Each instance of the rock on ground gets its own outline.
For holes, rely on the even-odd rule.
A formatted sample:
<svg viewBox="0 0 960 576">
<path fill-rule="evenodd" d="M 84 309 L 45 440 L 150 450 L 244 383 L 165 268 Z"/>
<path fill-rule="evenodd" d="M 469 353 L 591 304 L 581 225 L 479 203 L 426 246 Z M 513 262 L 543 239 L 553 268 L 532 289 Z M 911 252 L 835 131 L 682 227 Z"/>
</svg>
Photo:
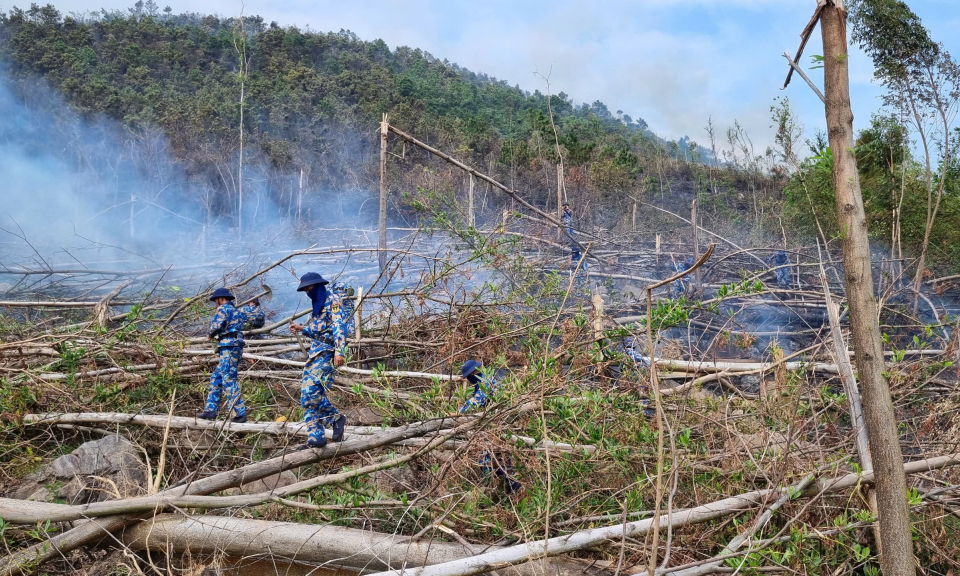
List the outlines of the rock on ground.
<svg viewBox="0 0 960 576">
<path fill-rule="evenodd" d="M 37 472 L 28 476 L 21 485 L 12 492 L 13 498 L 43 501 L 53 501 L 60 498 L 72 504 L 84 503 L 135 496 L 142 493 L 147 483 L 146 467 L 143 461 L 141 449 L 120 435 L 113 435 L 85 443 L 71 453 L 61 456 Z"/>
</svg>

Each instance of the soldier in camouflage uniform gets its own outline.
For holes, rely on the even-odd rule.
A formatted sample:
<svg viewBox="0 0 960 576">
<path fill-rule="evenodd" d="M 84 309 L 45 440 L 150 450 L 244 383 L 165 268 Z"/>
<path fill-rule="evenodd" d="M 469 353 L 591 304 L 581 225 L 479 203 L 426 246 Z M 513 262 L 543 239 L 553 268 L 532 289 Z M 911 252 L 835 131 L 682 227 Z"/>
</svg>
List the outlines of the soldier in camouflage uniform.
<svg viewBox="0 0 960 576">
<path fill-rule="evenodd" d="M 291 332 L 303 334 L 312 340 L 301 382 L 301 404 L 304 411 L 304 419 L 308 426 L 307 448 L 320 448 L 327 444 L 324 427 L 332 428 L 332 441 L 337 442 L 342 440 L 347 418 L 338 412 L 327 397 L 327 391 L 334 379 L 335 368 L 344 365 L 346 352 L 349 320 L 341 289 L 337 287 L 327 291 L 328 282 L 318 273 L 310 272 L 302 276 L 298 291 L 306 292 L 313 302 L 311 315 L 306 325 L 290 324 Z"/>
<path fill-rule="evenodd" d="M 589 275 L 589 263 L 582 255 L 578 247 L 574 245 L 571 250 L 570 262 L 571 270 L 571 274 L 574 278 L 573 286 L 576 293 L 583 295 L 587 293 L 587 282 Z"/>
<path fill-rule="evenodd" d="M 625 356 L 632 361 L 634 370 L 649 368 L 650 364 L 647 358 L 643 356 L 641 352 L 638 348 L 637 338 L 629 337 L 624 339 L 623 351 Z M 656 414 L 655 410 L 650 405 L 648 399 L 640 399 L 640 405 L 643 410 L 644 416 L 648 418 L 653 418 Z M 646 391 L 647 386 L 642 384 L 640 386 L 641 391 Z"/>
<path fill-rule="evenodd" d="M 689 292 L 690 284 L 690 276 L 688 275 L 674 280 L 673 289 L 673 295 L 675 299 Z M 692 257 L 688 257 L 683 263 L 675 264 L 675 270 L 679 273 L 689 270 L 693 267 L 694 261 Z"/>
<path fill-rule="evenodd" d="M 458 411 L 462 414 L 486 406 L 497 392 L 499 385 L 495 371 L 481 372 L 482 363 L 471 359 L 464 363 L 461 375 L 474 385 L 474 393 Z M 479 462 L 482 477 L 486 477 L 493 473 L 498 477 L 505 480 L 507 494 L 513 494 L 519 491 L 523 486 L 515 479 L 515 470 L 510 456 L 499 451 L 485 450 L 480 458 Z"/>
<path fill-rule="evenodd" d="M 198 418 L 212 420 L 216 418 L 221 402 L 221 396 L 226 393 L 228 414 L 232 409 L 236 414 L 232 422 L 241 423 L 246 422 L 246 411 L 237 380 L 238 376 L 238 369 L 245 343 L 242 331 L 246 324 L 254 327 L 263 326 L 265 315 L 257 299 L 239 309 L 232 303 L 235 298 L 231 292 L 225 288 L 215 290 L 210 299 L 219 306 L 211 323 L 208 338 L 218 341 L 219 362 L 211 377 L 208 395 L 204 411 L 198 414 Z"/>
<path fill-rule="evenodd" d="M 561 214 L 561 219 L 564 226 L 567 232 L 570 236 L 571 242 L 573 242 L 573 237 L 574 231 L 572 227 L 573 225 L 573 214 L 568 203 L 564 202 L 561 206 L 562 210 Z"/>
<path fill-rule="evenodd" d="M 790 286 L 791 275 L 789 267 L 786 266 L 790 264 L 790 258 L 785 251 L 781 250 L 774 254 L 774 255 L 770 260 L 777 269 L 775 270 L 776 274 L 778 287 L 789 290 Z"/>
</svg>

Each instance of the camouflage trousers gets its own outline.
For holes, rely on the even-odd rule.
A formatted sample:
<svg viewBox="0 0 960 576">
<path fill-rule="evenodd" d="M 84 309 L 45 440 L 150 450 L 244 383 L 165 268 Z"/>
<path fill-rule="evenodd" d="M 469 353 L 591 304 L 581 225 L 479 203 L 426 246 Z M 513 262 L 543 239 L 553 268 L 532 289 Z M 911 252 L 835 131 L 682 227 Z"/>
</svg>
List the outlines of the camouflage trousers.
<svg viewBox="0 0 960 576">
<path fill-rule="evenodd" d="M 481 476 L 485 478 L 490 476 L 491 473 L 505 481 L 505 486 L 507 494 L 512 494 L 518 492 L 522 486 L 515 476 L 516 472 L 510 456 L 498 451 L 485 451 L 481 456 L 478 463 L 481 469 Z"/>
<path fill-rule="evenodd" d="M 790 268 L 777 268 L 776 273 L 778 286 L 782 288 L 789 288 L 791 279 Z"/>
<path fill-rule="evenodd" d="M 211 376 L 205 410 L 209 412 L 218 412 L 223 393 L 226 393 L 226 402 L 227 412 L 234 410 L 239 417 L 246 414 L 245 405 L 242 398 L 238 382 L 238 369 L 244 347 L 219 347 L 219 363 Z"/>
<path fill-rule="evenodd" d="M 335 369 L 333 365 L 334 352 L 332 350 L 320 354 L 308 360 L 303 372 L 301 383 L 301 403 L 304 413 L 304 420 L 308 425 L 309 440 L 319 442 L 324 436 L 324 427 L 331 427 L 338 417 L 339 413 L 329 400 L 327 396 L 327 390 L 334 380 Z"/>
</svg>

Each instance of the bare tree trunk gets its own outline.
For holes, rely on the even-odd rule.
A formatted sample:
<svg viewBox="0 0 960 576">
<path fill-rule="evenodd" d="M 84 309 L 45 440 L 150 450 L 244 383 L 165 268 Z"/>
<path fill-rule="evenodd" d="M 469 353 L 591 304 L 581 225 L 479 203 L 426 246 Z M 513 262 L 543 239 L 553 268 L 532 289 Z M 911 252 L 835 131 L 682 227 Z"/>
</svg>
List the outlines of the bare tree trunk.
<svg viewBox="0 0 960 576">
<path fill-rule="evenodd" d="M 932 231 L 944 193 L 951 153 L 950 142 L 950 123 L 949 114 L 946 109 L 948 105 L 943 102 L 938 89 L 934 87 L 933 94 L 938 114 L 944 126 L 943 139 L 943 156 L 940 180 L 938 186 L 936 198 L 931 207 L 930 189 L 932 191 L 929 154 L 927 158 L 928 182 L 928 199 L 927 218 L 922 246 L 914 283 L 914 290 L 915 294 L 913 312 L 916 313 L 930 239 Z M 928 65 L 927 72 L 931 86 L 936 87 L 937 83 Z"/>
<path fill-rule="evenodd" d="M 856 362 L 861 382 L 865 418 L 877 482 L 880 531 L 879 553 L 882 572 L 887 576 L 915 575 L 915 566 L 907 501 L 907 488 L 894 410 L 886 378 L 878 316 L 877 302 L 874 295 L 868 233 L 854 152 L 853 119 L 849 91 L 849 68 L 846 31 L 846 11 L 841 0 L 826 0 L 821 19 L 825 68 L 826 118 L 831 148 L 834 154 L 833 182 L 836 192 L 836 207 L 841 230 L 845 231 L 842 241 L 847 292 Z"/>
<path fill-rule="evenodd" d="M 302 200 L 303 192 L 304 174 L 304 170 L 305 169 L 301 168 L 300 173 L 298 194 L 297 197 L 297 218 L 298 224 L 301 220 Z"/>
<path fill-rule="evenodd" d="M 241 3 L 241 11 L 239 19 L 239 31 L 240 39 L 238 43 L 236 32 L 234 38 L 234 44 L 239 60 L 240 88 L 241 86 L 240 99 L 239 151 L 238 180 L 238 238 L 243 239 L 243 168 L 244 136 L 244 117 L 245 83 L 246 76 L 249 68 L 246 53 L 246 39 L 244 21 L 245 4 Z"/>
<path fill-rule="evenodd" d="M 562 205 L 563 201 L 562 188 L 563 188 L 562 181 L 563 176 L 561 166 L 559 163 L 557 166 L 557 197 L 558 219 L 562 221 L 563 213 Z M 562 239 L 563 230 L 558 228 L 558 241 Z"/>
<path fill-rule="evenodd" d="M 691 206 L 691 218 L 693 239 L 693 259 L 695 263 L 699 258 L 698 226 L 697 225 L 698 220 L 697 213 L 697 200 L 693 199 Z M 694 272 L 693 279 L 693 294 L 699 294 L 701 283 L 701 274 L 699 269 Z"/>
<path fill-rule="evenodd" d="M 468 199 L 468 226 L 473 227 L 475 226 L 474 187 L 474 179 L 473 174 L 469 174 Z"/>
<path fill-rule="evenodd" d="M 380 128 L 380 170 L 379 225 L 379 265 L 381 271 L 385 269 L 387 261 L 387 254 L 386 250 L 387 246 L 386 224 L 387 216 L 387 195 L 386 162 L 388 126 L 389 117 L 384 113 Z"/>
</svg>

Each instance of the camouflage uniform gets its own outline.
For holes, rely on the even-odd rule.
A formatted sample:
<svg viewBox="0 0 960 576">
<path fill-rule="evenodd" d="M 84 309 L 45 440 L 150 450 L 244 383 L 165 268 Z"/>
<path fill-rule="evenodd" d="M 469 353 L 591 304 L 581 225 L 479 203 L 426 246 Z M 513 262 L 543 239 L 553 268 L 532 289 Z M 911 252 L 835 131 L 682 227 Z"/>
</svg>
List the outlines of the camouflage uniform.
<svg viewBox="0 0 960 576">
<path fill-rule="evenodd" d="M 334 380 L 335 367 L 333 363 L 335 352 L 346 355 L 349 318 L 346 315 L 343 297 L 339 290 L 334 289 L 329 291 L 324 307 L 319 315 L 312 315 L 302 331 L 303 335 L 313 339 L 301 380 L 301 405 L 304 411 L 304 420 L 308 426 L 310 442 L 324 442 L 324 427 L 332 427 L 340 414 L 327 397 L 327 390 Z"/>
<path fill-rule="evenodd" d="M 460 413 L 466 413 L 474 409 L 484 407 L 496 393 L 499 387 L 499 383 L 494 372 L 489 374 L 481 374 L 478 381 L 474 386 L 474 393 L 460 409 Z"/>
<path fill-rule="evenodd" d="M 624 341 L 624 354 L 633 361 L 636 368 L 645 368 L 649 366 L 648 360 L 639 351 L 636 346 L 636 342 L 634 338 L 626 338 Z"/>
<path fill-rule="evenodd" d="M 673 296 L 676 298 L 688 292 L 690 283 L 690 275 L 675 279 L 673 287 Z M 694 262 L 692 258 L 687 258 L 683 263 L 677 264 L 676 263 L 675 268 L 678 273 L 684 272 L 688 270 L 693 266 Z"/>
<path fill-rule="evenodd" d="M 209 337 L 218 339 L 219 363 L 211 376 L 205 412 L 218 412 L 223 392 L 227 397 L 227 411 L 234 410 L 238 417 L 245 416 L 246 411 L 237 380 L 239 364 L 241 359 L 244 343 L 242 331 L 246 324 L 263 326 L 265 314 L 258 305 L 251 303 L 237 309 L 231 300 L 219 306 L 210 326 Z"/>
<path fill-rule="evenodd" d="M 573 214 L 569 207 L 563 207 L 561 219 L 563 224 L 571 238 L 570 239 L 573 243 L 573 237 L 574 231 L 572 227 L 573 223 Z"/>
<path fill-rule="evenodd" d="M 506 480 L 506 490 L 509 495 L 521 490 L 522 486 L 515 478 L 515 469 L 510 456 L 499 451 L 486 450 L 481 455 L 478 462 L 480 466 L 482 477 L 488 477 L 492 471 L 497 477 Z M 460 413 L 466 413 L 475 409 L 484 407 L 497 392 L 499 385 L 495 371 L 488 374 L 480 374 L 479 381 L 474 384 L 474 393 L 460 409 Z"/>
<path fill-rule="evenodd" d="M 573 287 L 576 293 L 583 294 L 587 292 L 587 284 L 589 264 L 581 254 L 578 248 L 574 247 L 571 252 L 571 274 L 574 276 Z"/>
<path fill-rule="evenodd" d="M 339 294 L 342 300 L 342 309 L 346 327 L 346 335 L 354 333 L 355 323 L 354 315 L 356 306 L 356 301 L 352 290 L 344 283 L 337 281 L 329 285 L 329 292 Z"/>
<path fill-rule="evenodd" d="M 637 344 L 635 338 L 626 338 L 624 341 L 624 346 L 623 350 L 626 357 L 632 360 L 635 369 L 646 368 L 650 366 L 648 359 L 643 356 L 637 348 Z M 648 399 L 643 399 L 640 401 L 645 417 L 652 418 L 656 414 L 654 409 L 650 407 Z M 645 391 L 647 387 L 641 383 L 640 389 Z"/>
<path fill-rule="evenodd" d="M 777 283 L 780 288 L 790 288 L 790 268 L 785 266 L 791 263 L 788 256 L 785 251 L 779 251 L 770 259 L 774 266 L 778 267 L 776 270 Z"/>
</svg>

